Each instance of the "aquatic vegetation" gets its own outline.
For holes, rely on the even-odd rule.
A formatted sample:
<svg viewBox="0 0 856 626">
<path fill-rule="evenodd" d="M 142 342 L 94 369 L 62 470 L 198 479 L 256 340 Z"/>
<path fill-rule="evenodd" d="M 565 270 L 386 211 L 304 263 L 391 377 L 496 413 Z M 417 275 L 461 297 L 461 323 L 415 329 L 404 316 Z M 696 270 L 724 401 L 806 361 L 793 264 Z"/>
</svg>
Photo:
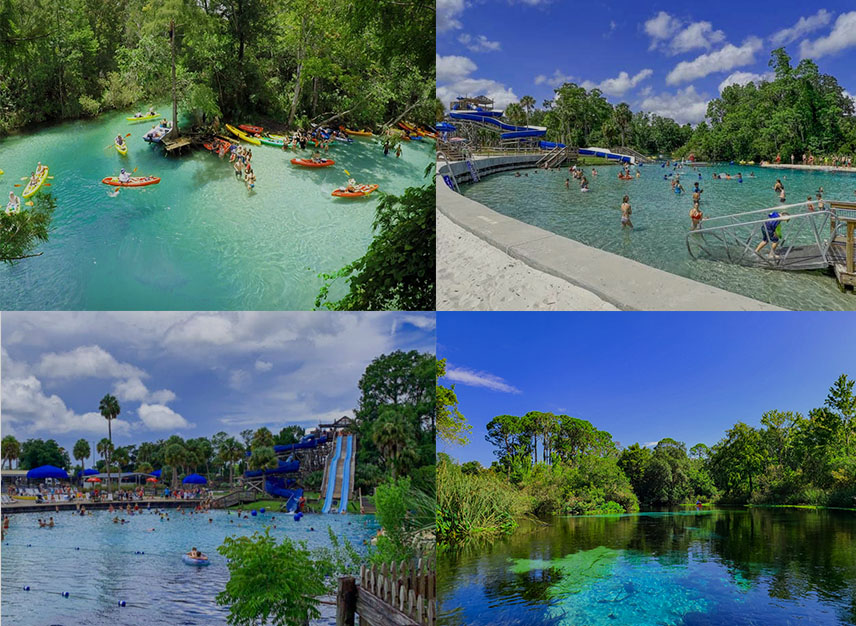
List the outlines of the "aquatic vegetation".
<svg viewBox="0 0 856 626">
<path fill-rule="evenodd" d="M 563 597 L 569 594 L 576 594 L 595 582 L 609 578 L 622 551 L 600 546 L 589 550 L 585 550 L 559 558 L 551 560 L 538 560 L 518 559 L 514 560 L 511 571 L 518 574 L 523 574 L 536 570 L 543 570 L 552 569 L 561 574 L 559 582 L 549 588 L 548 597 Z"/>
</svg>

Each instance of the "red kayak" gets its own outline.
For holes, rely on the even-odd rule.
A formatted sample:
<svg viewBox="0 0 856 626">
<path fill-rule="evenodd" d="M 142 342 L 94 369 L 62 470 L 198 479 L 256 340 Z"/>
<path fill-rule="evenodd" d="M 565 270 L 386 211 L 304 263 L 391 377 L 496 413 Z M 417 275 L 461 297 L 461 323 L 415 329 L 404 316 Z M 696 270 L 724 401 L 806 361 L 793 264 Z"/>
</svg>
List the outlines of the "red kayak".
<svg viewBox="0 0 856 626">
<path fill-rule="evenodd" d="M 128 182 L 120 182 L 117 176 L 105 177 L 101 182 L 107 185 L 129 187 L 138 187 L 157 184 L 162 180 L 158 177 L 131 177 Z"/>
<path fill-rule="evenodd" d="M 315 162 L 310 159 L 298 158 L 293 158 L 290 162 L 295 165 L 306 167 L 326 167 L 334 165 L 335 161 L 331 159 L 323 159 L 319 162 Z"/>
<path fill-rule="evenodd" d="M 259 135 L 263 133 L 263 128 L 261 127 L 243 124 L 238 126 L 239 129 L 243 130 L 248 133 L 255 135 Z"/>
</svg>

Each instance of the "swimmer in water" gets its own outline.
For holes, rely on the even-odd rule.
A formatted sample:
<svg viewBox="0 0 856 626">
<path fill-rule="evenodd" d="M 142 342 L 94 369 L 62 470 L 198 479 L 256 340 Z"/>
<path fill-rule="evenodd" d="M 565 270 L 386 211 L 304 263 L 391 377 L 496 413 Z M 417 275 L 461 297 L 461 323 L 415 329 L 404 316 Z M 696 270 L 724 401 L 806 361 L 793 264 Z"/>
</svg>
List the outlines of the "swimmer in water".
<svg viewBox="0 0 856 626">
<path fill-rule="evenodd" d="M 629 196 L 625 195 L 623 198 L 623 201 L 620 208 L 622 213 L 621 218 L 622 229 L 626 228 L 628 227 L 632 229 L 633 227 L 631 220 L 632 209 L 629 200 Z"/>
</svg>

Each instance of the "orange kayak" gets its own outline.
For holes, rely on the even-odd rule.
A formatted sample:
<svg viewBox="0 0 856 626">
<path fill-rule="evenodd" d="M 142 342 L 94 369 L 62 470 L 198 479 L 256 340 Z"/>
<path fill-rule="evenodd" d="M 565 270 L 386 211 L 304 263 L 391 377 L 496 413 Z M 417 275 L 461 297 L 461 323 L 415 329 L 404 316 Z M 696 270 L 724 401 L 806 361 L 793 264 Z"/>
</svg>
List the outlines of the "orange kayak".
<svg viewBox="0 0 856 626">
<path fill-rule="evenodd" d="M 334 165 L 335 161 L 331 159 L 323 159 L 319 162 L 315 162 L 310 159 L 298 158 L 293 158 L 290 162 L 295 165 L 306 167 L 328 167 Z"/>
<path fill-rule="evenodd" d="M 347 188 L 340 188 L 333 191 L 331 195 L 335 197 L 340 197 L 347 198 L 367 196 L 378 189 L 377 183 L 372 185 L 358 185 L 355 189 L 355 191 L 348 191 Z"/>
<path fill-rule="evenodd" d="M 263 128 L 261 127 L 243 124 L 238 126 L 238 128 L 252 134 L 262 134 Z"/>
</svg>

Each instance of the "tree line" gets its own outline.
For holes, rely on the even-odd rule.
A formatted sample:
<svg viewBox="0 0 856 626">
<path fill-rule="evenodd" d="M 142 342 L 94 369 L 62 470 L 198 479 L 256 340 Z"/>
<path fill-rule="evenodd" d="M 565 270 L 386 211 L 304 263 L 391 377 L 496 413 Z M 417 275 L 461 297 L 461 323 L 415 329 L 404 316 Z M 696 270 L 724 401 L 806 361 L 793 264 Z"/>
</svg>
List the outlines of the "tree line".
<svg viewBox="0 0 856 626">
<path fill-rule="evenodd" d="M 843 374 L 831 385 L 823 404 L 804 415 L 794 411 L 770 410 L 762 415 L 758 428 L 739 421 L 712 447 L 700 442 L 688 449 L 685 443 L 666 437 L 651 447 L 636 443 L 623 448 L 608 431 L 600 430 L 586 420 L 534 410 L 523 415 L 497 415 L 487 425 L 485 439 L 493 446 L 496 459 L 488 469 L 473 461 L 457 465 L 444 455 L 438 469 L 438 497 L 445 505 L 439 508 L 438 523 L 446 539 L 513 528 L 517 522 L 502 510 L 538 515 L 634 512 L 642 507 L 658 507 L 700 503 L 802 504 L 856 508 L 856 397 L 853 380 Z M 476 491 L 490 495 L 490 500 L 479 500 L 479 524 L 472 521 L 473 510 L 465 499 Z M 444 410 L 457 411 L 453 388 L 444 390 Z M 454 429 L 449 441 L 463 432 Z"/>
<path fill-rule="evenodd" d="M 526 96 L 506 108 L 505 114 L 512 123 L 547 126 L 547 139 L 575 146 L 598 145 L 608 147 L 626 146 L 648 155 L 667 154 L 681 159 L 692 154 L 697 160 L 712 161 L 753 160 L 772 160 L 779 154 L 785 161 L 793 154 L 798 162 L 805 153 L 822 156 L 853 155 L 856 151 L 856 113 L 853 100 L 833 76 L 821 73 L 816 63 L 810 59 L 803 59 L 794 67 L 789 56 L 782 47 L 772 51 L 769 63 L 772 79 L 726 86 L 718 97 L 708 103 L 705 119 L 693 127 L 656 114 L 632 111 L 627 103 L 610 104 L 598 88 L 588 90 L 574 83 L 566 83 L 555 89 L 555 96 L 543 102 L 540 110 L 531 96 Z"/>
<path fill-rule="evenodd" d="M 354 411 L 354 429 L 358 437 L 355 487 L 371 492 L 377 485 L 404 475 L 410 475 L 414 486 L 434 495 L 434 447 L 435 413 L 434 356 L 413 351 L 397 351 L 376 357 L 367 367 L 359 383 L 360 399 Z M 100 457 L 95 464 L 97 471 L 106 473 L 162 471 L 162 480 L 176 487 L 181 477 L 194 472 L 202 473 L 210 479 L 234 485 L 235 477 L 247 470 L 274 468 L 279 464 L 273 446 L 297 443 L 304 435 L 305 427 L 294 424 L 284 426 L 275 434 L 266 427 L 243 430 L 237 435 L 221 431 L 209 437 L 183 438 L 177 434 L 164 439 L 117 447 L 112 441 L 111 423 L 122 411 L 114 395 L 107 394 L 100 401 L 100 412 L 105 418 L 108 435 L 96 442 L 94 452 Z M 4 466 L 30 469 L 48 464 L 75 472 L 84 469 L 93 452 L 90 441 L 80 438 L 69 452 L 53 439 L 32 438 L 20 443 L 12 434 L 2 438 L 2 460 Z M 321 471 L 307 477 L 309 488 L 320 489 Z"/>
<path fill-rule="evenodd" d="M 358 0 L 351 2 L 332 0 L 169 0 L 153 3 L 143 0 L 31 0 L 8 0 L 0 11 L 0 134 L 34 123 L 96 115 L 108 109 L 125 109 L 137 103 L 172 99 L 172 60 L 169 24 L 175 23 L 175 80 L 181 109 L 198 120 L 225 117 L 268 115 L 292 124 L 334 119 L 360 126 L 372 126 L 406 114 L 416 121 L 431 121 L 433 114 L 434 70 L 434 7 L 426 0 Z"/>
</svg>

